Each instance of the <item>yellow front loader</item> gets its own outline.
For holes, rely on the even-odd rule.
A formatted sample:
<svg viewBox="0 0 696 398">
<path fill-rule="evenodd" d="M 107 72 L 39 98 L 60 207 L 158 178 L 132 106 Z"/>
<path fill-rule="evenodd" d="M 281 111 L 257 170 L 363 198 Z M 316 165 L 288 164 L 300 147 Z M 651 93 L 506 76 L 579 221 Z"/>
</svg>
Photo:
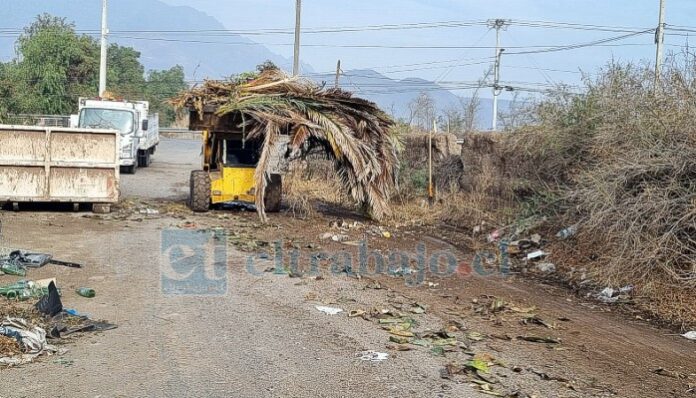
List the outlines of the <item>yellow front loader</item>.
<svg viewBox="0 0 696 398">
<path fill-rule="evenodd" d="M 254 176 L 259 158 L 259 142 L 247 140 L 246 134 L 242 131 L 236 130 L 232 127 L 236 125 L 231 117 L 218 118 L 206 112 L 202 121 L 196 112 L 191 113 L 191 128 L 203 127 L 202 137 L 203 155 L 202 170 L 191 171 L 190 182 L 190 197 L 189 204 L 192 210 L 198 212 L 208 211 L 213 205 L 231 202 L 240 202 L 255 203 L 256 193 Z M 280 174 L 271 174 L 271 178 L 267 183 L 264 202 L 266 212 L 276 212 L 280 210 L 282 194 L 282 179 Z"/>
</svg>

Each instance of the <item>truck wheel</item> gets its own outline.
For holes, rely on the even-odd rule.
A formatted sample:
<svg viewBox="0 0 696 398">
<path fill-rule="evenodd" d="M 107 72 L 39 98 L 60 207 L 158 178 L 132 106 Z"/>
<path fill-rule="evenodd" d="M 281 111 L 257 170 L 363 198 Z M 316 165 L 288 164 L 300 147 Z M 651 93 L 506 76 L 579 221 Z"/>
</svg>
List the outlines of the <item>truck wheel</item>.
<svg viewBox="0 0 696 398">
<path fill-rule="evenodd" d="M 192 171 L 190 178 L 190 194 L 189 207 L 195 212 L 206 212 L 209 210 L 211 201 L 211 183 L 209 174 L 205 171 Z"/>
<path fill-rule="evenodd" d="M 123 169 L 125 174 L 136 174 L 137 166 L 137 161 L 132 165 L 123 167 Z"/>
<path fill-rule="evenodd" d="M 281 175 L 277 174 L 271 174 L 270 179 L 266 187 L 264 199 L 265 210 L 268 212 L 276 212 L 280 211 L 281 204 L 282 198 L 282 180 Z"/>
<path fill-rule="evenodd" d="M 151 163 L 151 155 L 149 150 L 143 151 L 139 150 L 138 153 L 138 166 L 141 167 L 148 167 Z"/>
</svg>

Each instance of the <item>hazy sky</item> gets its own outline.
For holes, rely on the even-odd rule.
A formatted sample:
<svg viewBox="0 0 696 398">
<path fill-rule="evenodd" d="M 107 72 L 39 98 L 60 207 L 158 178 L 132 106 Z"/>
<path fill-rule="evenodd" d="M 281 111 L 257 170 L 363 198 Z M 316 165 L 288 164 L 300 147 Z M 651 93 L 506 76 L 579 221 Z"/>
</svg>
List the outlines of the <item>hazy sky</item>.
<svg viewBox="0 0 696 398">
<path fill-rule="evenodd" d="M 501 35 L 501 42 L 507 53 L 503 56 L 502 80 L 511 84 L 554 84 L 560 82 L 576 84 L 581 77 L 577 70 L 592 71 L 611 59 L 653 62 L 655 57 L 654 36 L 650 33 L 598 46 L 567 51 L 530 54 L 512 54 L 541 48 L 532 46 L 559 46 L 585 43 L 626 34 L 622 31 L 603 31 L 580 29 L 536 28 L 522 25 L 529 21 L 541 21 L 628 27 L 630 31 L 654 28 L 657 24 L 659 0 L 351 0 L 303 0 L 303 29 L 317 28 L 452 21 L 478 21 L 497 18 L 511 19 L 511 24 Z M 496 53 L 492 48 L 474 49 L 448 48 L 444 49 L 412 48 L 344 48 L 335 46 L 371 45 L 392 46 L 495 46 L 495 32 L 484 25 L 463 27 L 312 34 L 303 34 L 302 60 L 319 72 L 329 72 L 335 69 L 336 60 L 340 58 L 344 69 L 372 68 L 393 78 L 418 77 L 440 81 L 452 87 L 479 79 L 490 67 L 490 58 Z M 162 0 L 170 4 L 191 6 L 214 16 L 232 30 L 291 29 L 294 25 L 294 0 Z M 696 15 L 696 0 L 667 0 L 666 22 L 671 25 L 689 25 L 692 16 Z M 286 56 L 292 56 L 292 35 L 274 34 L 248 36 L 254 40 L 267 45 L 274 51 Z M 687 40 L 686 32 L 666 37 L 667 50 L 678 50 Z M 441 61 L 453 62 L 413 65 Z M 325 47 L 314 47 L 310 45 L 330 45 Z"/>
</svg>

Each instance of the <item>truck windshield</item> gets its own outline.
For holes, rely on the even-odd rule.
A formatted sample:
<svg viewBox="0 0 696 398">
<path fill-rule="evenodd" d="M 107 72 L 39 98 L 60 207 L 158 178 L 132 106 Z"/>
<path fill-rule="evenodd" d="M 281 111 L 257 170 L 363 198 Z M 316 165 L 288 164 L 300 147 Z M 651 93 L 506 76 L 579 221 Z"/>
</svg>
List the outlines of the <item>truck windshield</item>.
<svg viewBox="0 0 696 398">
<path fill-rule="evenodd" d="M 84 128 L 90 128 L 113 129 L 119 130 L 122 135 L 130 134 L 133 130 L 134 124 L 134 117 L 132 113 L 128 111 L 105 109 L 82 109 L 80 113 L 79 122 L 79 127 Z"/>
</svg>

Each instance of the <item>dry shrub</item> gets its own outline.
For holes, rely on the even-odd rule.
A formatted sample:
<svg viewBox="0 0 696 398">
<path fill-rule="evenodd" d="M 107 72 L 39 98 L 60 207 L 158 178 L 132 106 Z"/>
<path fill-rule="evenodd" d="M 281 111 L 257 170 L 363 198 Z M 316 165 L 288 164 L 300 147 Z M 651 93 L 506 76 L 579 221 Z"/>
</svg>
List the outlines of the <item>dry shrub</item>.
<svg viewBox="0 0 696 398">
<path fill-rule="evenodd" d="M 644 301 L 641 307 L 677 323 L 696 323 L 695 293 L 696 287 L 696 100 L 696 63 L 689 59 L 679 65 L 675 60 L 665 68 L 658 87 L 654 87 L 652 68 L 645 66 L 610 64 L 593 79 L 586 79 L 583 95 L 561 93 L 549 96 L 535 107 L 535 124 L 503 135 L 471 134 L 465 138 L 460 163 L 452 159 L 442 180 L 458 186 L 462 193 L 450 199 L 449 209 L 441 211 L 445 220 L 452 223 L 463 224 L 492 219 L 500 224 L 510 221 L 509 216 L 521 218 L 541 213 L 549 218 L 548 230 L 553 231 L 577 223 L 580 231 L 572 241 L 575 245 L 571 252 L 593 280 L 601 286 L 621 286 L 633 284 Z M 567 258 L 563 252 L 556 252 L 557 260 Z"/>
<path fill-rule="evenodd" d="M 441 192 L 445 193 L 441 199 L 447 209 L 442 214 L 442 220 L 450 224 L 461 226 L 470 226 L 477 225 L 483 222 L 491 223 L 508 221 L 510 214 L 510 209 L 516 206 L 515 188 L 516 184 L 509 177 L 506 172 L 506 161 L 502 150 L 503 136 L 489 133 L 470 133 L 465 136 L 461 148 L 461 152 L 459 156 L 447 158 L 438 164 L 436 181 Z"/>
<path fill-rule="evenodd" d="M 320 156 L 311 156 L 307 161 L 293 163 L 291 171 L 285 175 L 283 179 L 284 202 L 288 212 L 297 218 L 303 219 L 310 218 L 316 215 L 316 206 L 320 203 L 342 207 L 355 208 L 355 204 L 343 193 L 338 178 L 335 173 L 333 164 Z"/>
<path fill-rule="evenodd" d="M 592 84 L 588 95 L 597 107 L 594 135 L 588 148 L 588 160 L 570 186 L 568 202 L 576 207 L 578 217 L 582 217 L 582 240 L 595 243 L 601 250 L 597 274 L 608 283 L 638 283 L 647 284 L 654 280 L 664 280 L 685 288 L 696 288 L 696 148 L 696 106 L 693 102 L 693 92 L 689 86 L 695 82 L 690 71 L 673 64 L 665 73 L 661 86 L 655 90 L 650 86 L 651 75 L 647 69 L 613 65 L 600 79 Z"/>
</svg>

